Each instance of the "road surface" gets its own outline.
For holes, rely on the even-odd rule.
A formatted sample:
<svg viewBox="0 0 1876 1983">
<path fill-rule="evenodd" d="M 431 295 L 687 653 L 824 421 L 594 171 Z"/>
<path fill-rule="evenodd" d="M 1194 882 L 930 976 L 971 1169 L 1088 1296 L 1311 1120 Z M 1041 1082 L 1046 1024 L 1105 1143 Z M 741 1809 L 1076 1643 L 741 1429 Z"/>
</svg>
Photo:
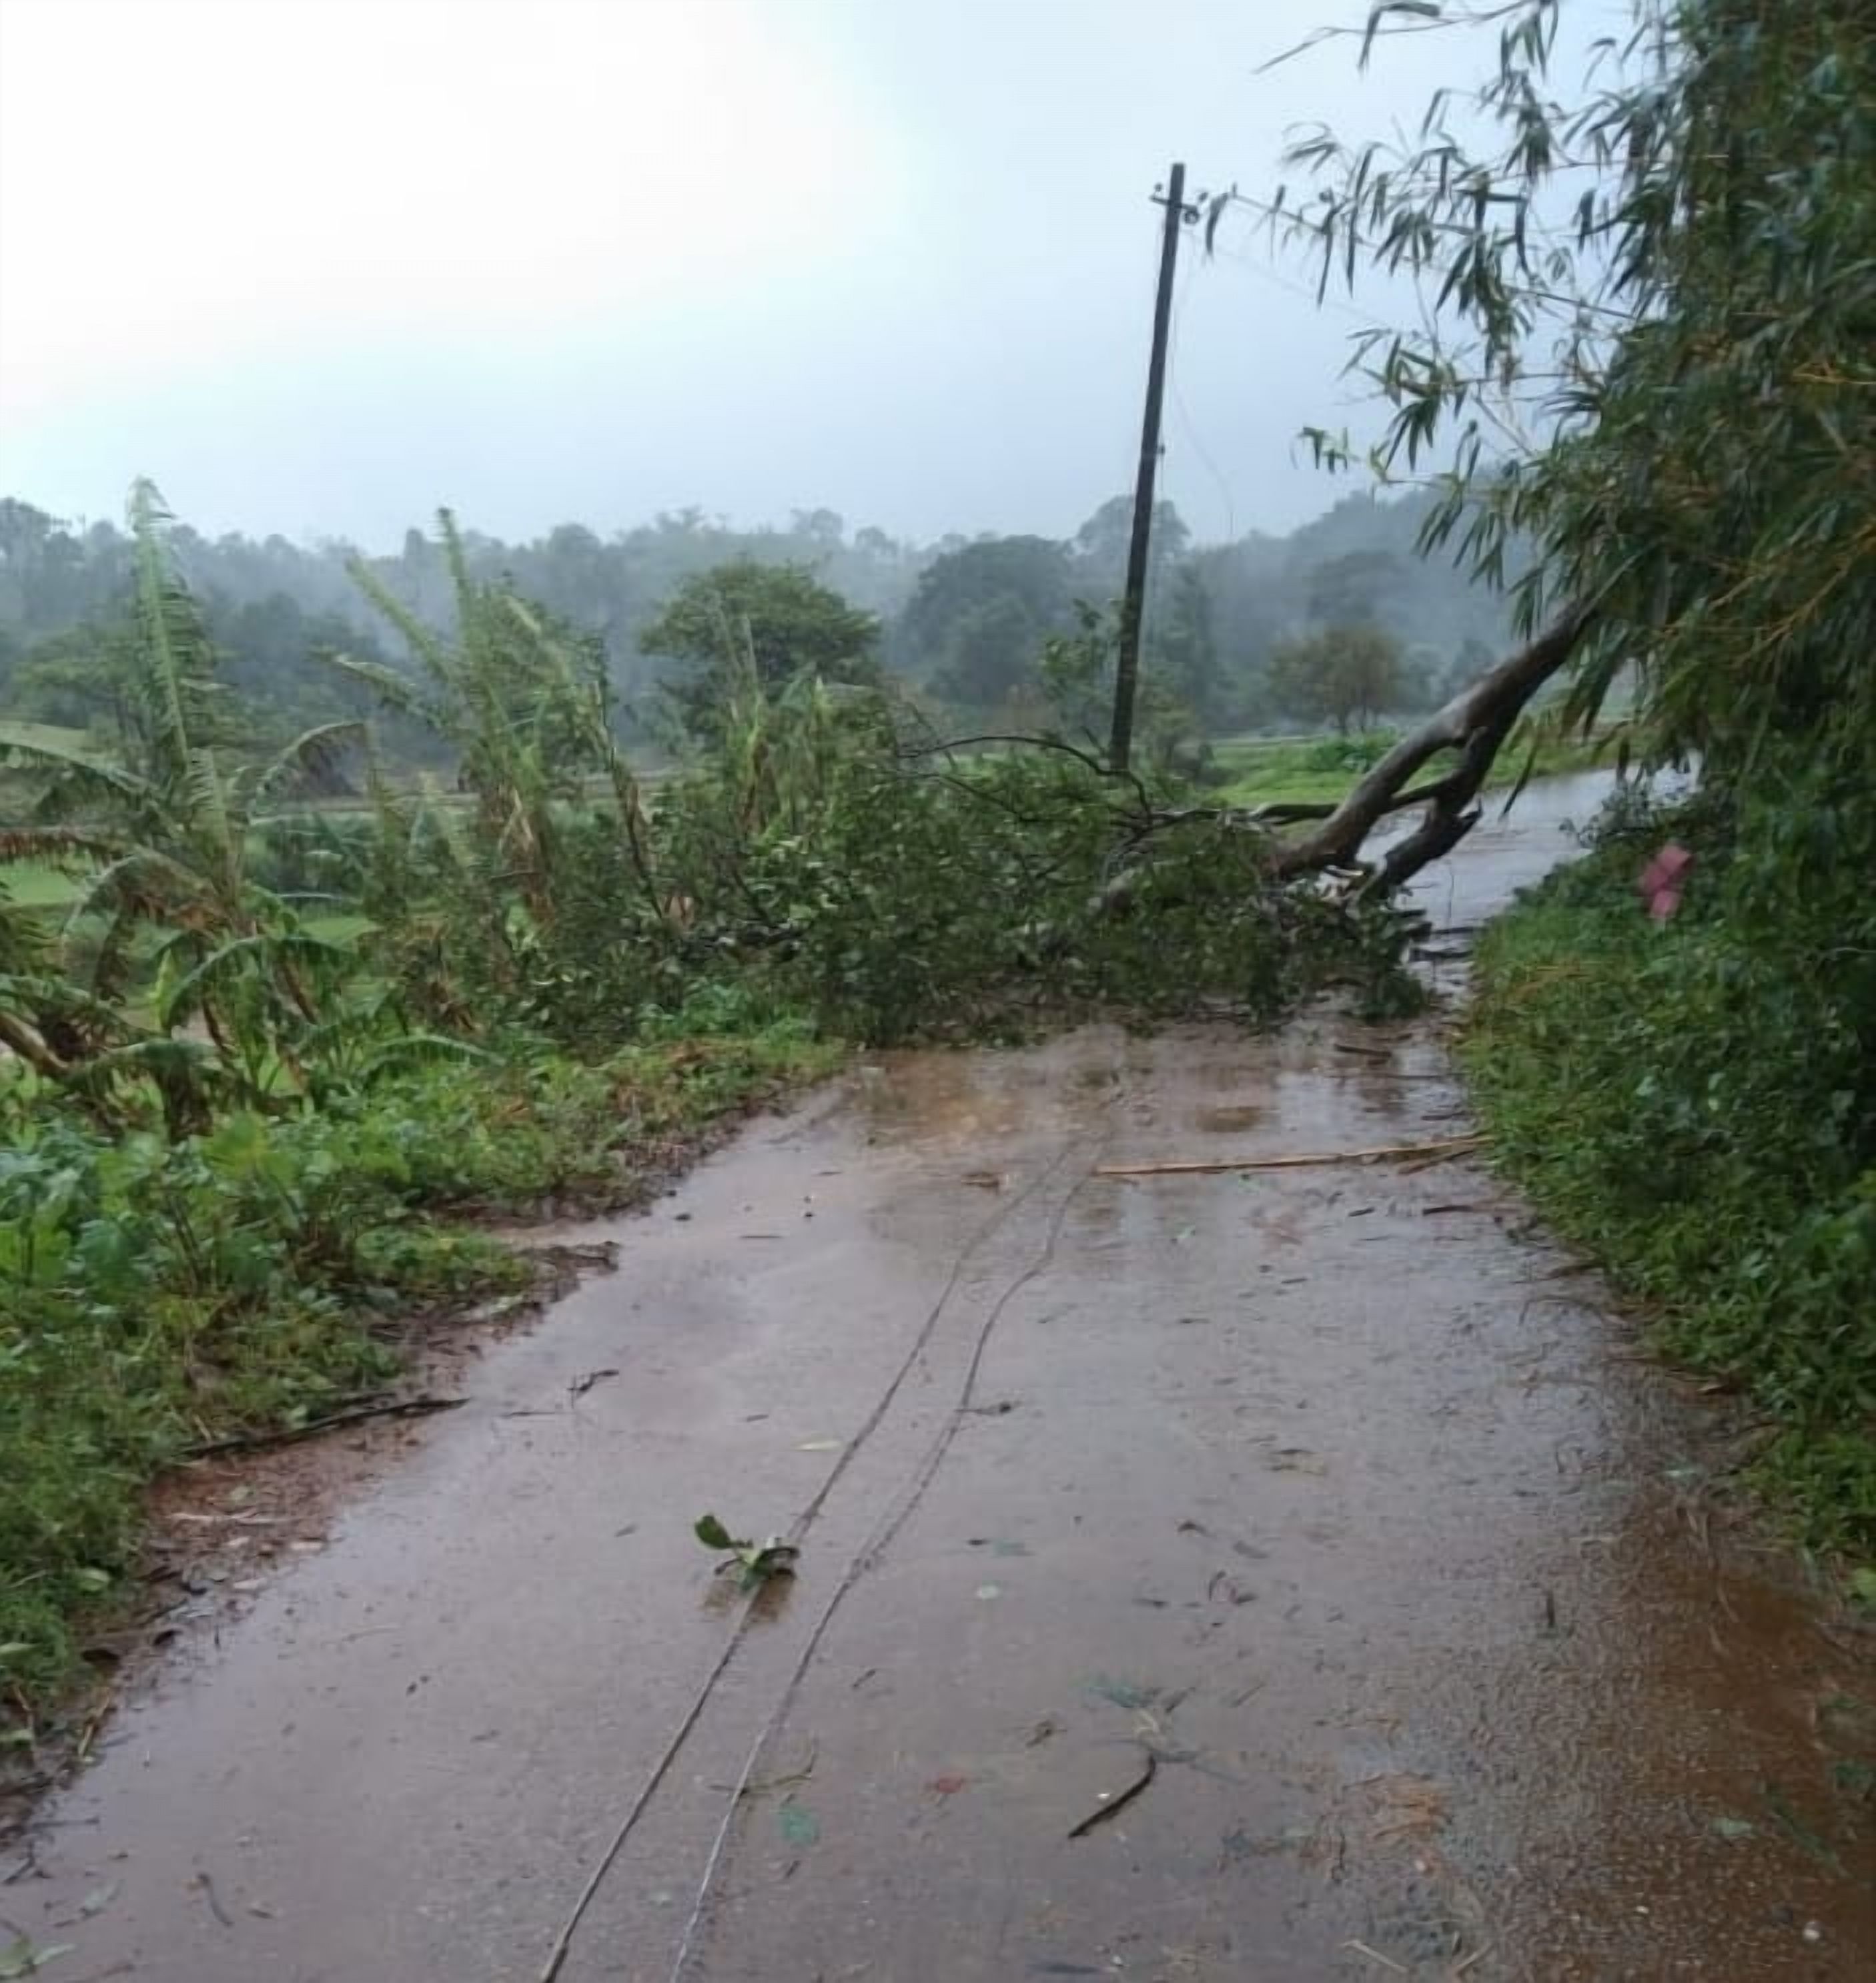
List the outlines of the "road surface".
<svg viewBox="0 0 1876 1983">
<path fill-rule="evenodd" d="M 0 1918 L 59 1956 L 53 1983 L 977 1983 L 1031 1978 L 1821 1980 L 1876 1974 L 1869 1837 L 1847 1828 L 1871 1689 L 1866 1644 L 1716 1544 L 1698 1489 L 1711 1426 L 1467 1157 L 1119 1175 L 1112 1169 L 1443 1145 L 1466 1127 L 1433 1022 L 1373 1031 L 1319 1015 L 1266 1040 L 1217 1025 L 1142 1038 L 1095 1028 L 1028 1050 L 891 1056 L 744 1135 L 648 1217 L 617 1226 L 622 1262 L 476 1367 L 471 1396 L 215 1644 L 189 1647 L 124 1714 L 0 1897 Z M 1466 849 L 1426 891 L 1443 920 L 1473 921 L 1555 858 L 1567 792 Z M 707 1510 L 744 1533 L 795 1536 L 800 1573 L 745 1603 L 690 1533 Z"/>
</svg>

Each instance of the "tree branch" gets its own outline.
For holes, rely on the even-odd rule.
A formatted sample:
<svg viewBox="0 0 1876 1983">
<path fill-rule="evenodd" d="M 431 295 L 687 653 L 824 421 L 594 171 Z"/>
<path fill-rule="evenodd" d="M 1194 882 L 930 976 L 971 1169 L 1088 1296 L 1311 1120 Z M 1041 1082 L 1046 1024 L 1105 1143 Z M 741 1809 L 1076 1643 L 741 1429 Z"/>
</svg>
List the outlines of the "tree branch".
<svg viewBox="0 0 1876 1983">
<path fill-rule="evenodd" d="M 1103 780 L 1120 779 L 1131 786 L 1143 814 L 1152 813 L 1152 801 L 1139 777 L 1131 771 L 1115 773 L 1102 757 L 1058 737 L 1011 733 L 987 733 L 923 744 L 901 746 L 900 756 L 908 758 L 948 754 L 958 751 L 987 744 L 1014 745 L 1031 749 L 1052 751 L 1068 757 Z"/>
<path fill-rule="evenodd" d="M 1430 800 L 1426 818 L 1411 835 L 1393 848 L 1366 885 L 1368 892 L 1386 892 L 1456 845 L 1477 821 L 1474 801 L 1506 737 L 1536 693 L 1567 664 L 1590 621 L 1590 610 L 1580 604 L 1571 607 L 1535 640 L 1463 690 L 1418 728 L 1404 737 L 1366 774 L 1316 831 L 1276 852 L 1274 871 L 1282 879 L 1355 863 L 1367 836 L 1384 817 L 1423 797 Z M 1402 789 L 1432 757 L 1448 749 L 1460 751 L 1459 766 L 1430 789 L 1404 794 Z"/>
<path fill-rule="evenodd" d="M 1346 801 L 1276 801 L 1252 808 L 1202 807 L 1155 814 L 1139 836 L 1187 824 L 1224 824 L 1262 829 L 1329 820 Z M 1430 784 L 1416 787 L 1389 799 L 1382 809 L 1386 814 L 1440 799 L 1459 774 L 1456 771 Z"/>
</svg>

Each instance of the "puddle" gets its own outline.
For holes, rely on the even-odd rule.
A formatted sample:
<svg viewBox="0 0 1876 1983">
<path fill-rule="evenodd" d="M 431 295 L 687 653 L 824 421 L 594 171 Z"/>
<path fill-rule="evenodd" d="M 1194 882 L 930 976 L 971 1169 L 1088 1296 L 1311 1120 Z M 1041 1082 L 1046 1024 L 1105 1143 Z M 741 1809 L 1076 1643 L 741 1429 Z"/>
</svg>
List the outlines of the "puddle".
<svg viewBox="0 0 1876 1983">
<path fill-rule="evenodd" d="M 1209 1106 L 1200 1109 L 1194 1118 L 1195 1125 L 1200 1132 L 1219 1134 L 1241 1132 L 1256 1127 L 1269 1112 L 1264 1106 L 1251 1104 Z"/>
</svg>

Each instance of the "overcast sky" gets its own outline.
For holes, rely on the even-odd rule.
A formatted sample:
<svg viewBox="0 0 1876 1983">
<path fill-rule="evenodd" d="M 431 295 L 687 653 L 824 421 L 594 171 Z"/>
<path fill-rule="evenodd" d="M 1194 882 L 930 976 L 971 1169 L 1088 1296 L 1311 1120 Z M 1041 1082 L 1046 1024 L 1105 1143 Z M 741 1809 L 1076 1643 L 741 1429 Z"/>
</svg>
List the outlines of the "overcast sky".
<svg viewBox="0 0 1876 1983">
<path fill-rule="evenodd" d="M 1405 40 L 1364 80 L 1346 42 L 1259 76 L 1256 67 L 1325 21 L 1359 22 L 1366 0 L 0 0 L 0 487 L 64 515 L 116 516 L 132 477 L 149 473 L 196 527 L 390 543 L 446 502 L 474 527 L 513 538 L 572 518 L 606 532 L 687 504 L 751 522 L 821 504 L 903 537 L 988 530 L 1065 533 L 1132 479 L 1137 451 L 1159 217 L 1149 196 L 1176 155 L 1196 186 L 1272 189 L 1286 129 L 1313 119 L 1363 135 L 1417 113 L 1456 52 L 1446 35 Z M 1323 316 L 1247 219 L 1208 264 L 1189 243 L 1180 282 L 1162 488 L 1206 537 L 1292 527 L 1341 493 L 1308 466 L 1298 427 L 1347 417 L 1346 311 Z"/>
</svg>

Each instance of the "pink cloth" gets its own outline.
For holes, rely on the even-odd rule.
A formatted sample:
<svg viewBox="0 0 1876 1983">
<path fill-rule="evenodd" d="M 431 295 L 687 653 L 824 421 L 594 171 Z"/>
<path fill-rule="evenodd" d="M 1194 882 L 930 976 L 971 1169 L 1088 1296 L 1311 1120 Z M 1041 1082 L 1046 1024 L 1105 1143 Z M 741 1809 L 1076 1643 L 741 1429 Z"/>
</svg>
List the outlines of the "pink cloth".
<svg viewBox="0 0 1876 1983">
<path fill-rule="evenodd" d="M 1654 858 L 1645 868 L 1639 882 L 1639 891 L 1650 918 L 1658 922 L 1669 919 L 1679 907 L 1687 876 L 1694 863 L 1693 853 L 1675 843 L 1669 843 Z"/>
</svg>

